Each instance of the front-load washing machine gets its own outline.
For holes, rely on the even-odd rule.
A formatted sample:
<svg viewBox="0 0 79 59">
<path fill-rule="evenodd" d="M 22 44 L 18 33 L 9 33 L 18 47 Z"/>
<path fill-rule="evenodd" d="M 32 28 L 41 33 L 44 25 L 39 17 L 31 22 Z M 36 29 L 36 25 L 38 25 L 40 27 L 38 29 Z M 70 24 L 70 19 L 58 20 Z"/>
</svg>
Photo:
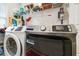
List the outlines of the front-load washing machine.
<svg viewBox="0 0 79 59">
<path fill-rule="evenodd" d="M 18 56 L 23 55 L 24 57 L 25 53 L 25 45 L 26 33 L 25 34 L 26 27 L 24 26 L 20 27 L 8 27 L 6 30 L 4 42 L 4 52 L 6 56 Z"/>
</svg>

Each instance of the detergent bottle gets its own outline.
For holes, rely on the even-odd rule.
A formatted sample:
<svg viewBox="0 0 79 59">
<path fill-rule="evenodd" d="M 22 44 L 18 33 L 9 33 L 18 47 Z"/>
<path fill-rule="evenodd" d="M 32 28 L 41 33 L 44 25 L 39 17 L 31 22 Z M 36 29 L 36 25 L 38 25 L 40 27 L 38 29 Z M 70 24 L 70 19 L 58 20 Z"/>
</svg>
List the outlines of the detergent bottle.
<svg viewBox="0 0 79 59">
<path fill-rule="evenodd" d="M 17 17 L 16 14 L 12 20 L 13 26 L 17 26 Z"/>
<path fill-rule="evenodd" d="M 21 18 L 22 22 L 22 26 L 26 25 L 25 24 L 25 20 L 24 22 L 23 15 Z"/>
</svg>

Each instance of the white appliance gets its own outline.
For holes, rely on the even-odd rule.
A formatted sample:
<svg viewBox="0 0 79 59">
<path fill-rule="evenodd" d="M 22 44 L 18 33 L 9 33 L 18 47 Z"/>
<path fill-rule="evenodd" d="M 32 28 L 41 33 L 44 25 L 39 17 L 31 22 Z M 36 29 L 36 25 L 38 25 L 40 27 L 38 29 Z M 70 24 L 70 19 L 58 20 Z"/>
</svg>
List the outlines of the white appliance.
<svg viewBox="0 0 79 59">
<path fill-rule="evenodd" d="M 8 27 L 6 30 L 4 42 L 4 52 L 6 56 L 18 56 L 23 55 L 24 57 L 25 53 L 25 45 L 26 33 L 25 34 L 26 27 L 24 26 L 20 27 Z"/>
</svg>

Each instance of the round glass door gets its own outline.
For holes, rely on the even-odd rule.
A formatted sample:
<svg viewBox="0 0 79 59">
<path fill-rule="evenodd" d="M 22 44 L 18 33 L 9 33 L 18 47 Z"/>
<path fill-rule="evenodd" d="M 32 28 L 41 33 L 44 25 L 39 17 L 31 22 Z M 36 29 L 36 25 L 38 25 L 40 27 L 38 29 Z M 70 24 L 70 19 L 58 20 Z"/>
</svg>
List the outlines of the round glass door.
<svg viewBox="0 0 79 59">
<path fill-rule="evenodd" d="M 20 49 L 22 49 L 20 40 L 19 39 L 16 35 L 10 33 L 10 34 L 5 35 L 4 44 L 4 49 L 5 51 L 4 52 L 6 56 L 20 56 L 22 54 L 22 50 Z"/>
<path fill-rule="evenodd" d="M 5 43 L 7 44 L 6 47 L 9 54 L 13 56 L 14 55 L 16 54 L 17 50 L 17 46 L 16 41 L 12 38 L 8 38 L 7 42 Z"/>
</svg>

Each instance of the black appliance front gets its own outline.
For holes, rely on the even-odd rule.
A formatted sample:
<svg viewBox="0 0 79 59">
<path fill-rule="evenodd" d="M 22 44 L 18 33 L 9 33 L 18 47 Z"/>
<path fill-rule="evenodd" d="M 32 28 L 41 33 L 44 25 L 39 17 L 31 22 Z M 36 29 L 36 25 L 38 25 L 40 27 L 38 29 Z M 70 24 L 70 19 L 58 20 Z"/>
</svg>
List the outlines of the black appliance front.
<svg viewBox="0 0 79 59">
<path fill-rule="evenodd" d="M 71 40 L 65 37 L 58 36 L 48 35 L 41 35 L 33 34 L 29 34 L 27 35 L 26 46 L 26 55 L 29 56 L 71 56 L 72 54 L 72 44 Z"/>
</svg>

